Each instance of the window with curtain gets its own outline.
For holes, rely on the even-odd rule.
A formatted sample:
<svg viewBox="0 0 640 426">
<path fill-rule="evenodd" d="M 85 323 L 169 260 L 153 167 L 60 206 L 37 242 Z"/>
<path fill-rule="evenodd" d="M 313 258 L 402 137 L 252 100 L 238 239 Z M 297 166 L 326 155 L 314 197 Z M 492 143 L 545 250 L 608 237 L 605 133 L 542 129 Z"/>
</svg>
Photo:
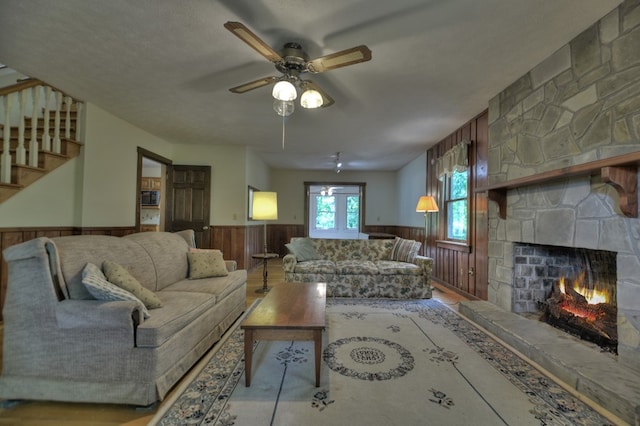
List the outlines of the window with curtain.
<svg viewBox="0 0 640 426">
<path fill-rule="evenodd" d="M 468 206 L 469 184 L 468 157 L 468 147 L 470 142 L 465 140 L 459 143 L 444 154 L 438 159 L 436 165 L 438 177 L 444 184 L 443 201 L 447 222 L 446 239 L 461 242 L 468 242 L 468 236 L 469 212 Z"/>
</svg>

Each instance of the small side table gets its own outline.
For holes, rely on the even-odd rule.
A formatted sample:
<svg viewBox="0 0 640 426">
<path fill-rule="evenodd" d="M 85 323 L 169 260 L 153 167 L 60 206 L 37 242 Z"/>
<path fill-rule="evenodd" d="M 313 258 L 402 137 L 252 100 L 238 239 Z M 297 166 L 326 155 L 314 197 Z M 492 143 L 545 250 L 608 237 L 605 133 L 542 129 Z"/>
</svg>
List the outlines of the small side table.
<svg viewBox="0 0 640 426">
<path fill-rule="evenodd" d="M 256 290 L 256 293 L 267 293 L 270 289 L 268 286 L 268 260 L 271 259 L 277 258 L 280 256 L 276 253 L 261 253 L 257 254 L 253 254 L 251 258 L 258 259 L 263 259 L 263 287 Z"/>
</svg>

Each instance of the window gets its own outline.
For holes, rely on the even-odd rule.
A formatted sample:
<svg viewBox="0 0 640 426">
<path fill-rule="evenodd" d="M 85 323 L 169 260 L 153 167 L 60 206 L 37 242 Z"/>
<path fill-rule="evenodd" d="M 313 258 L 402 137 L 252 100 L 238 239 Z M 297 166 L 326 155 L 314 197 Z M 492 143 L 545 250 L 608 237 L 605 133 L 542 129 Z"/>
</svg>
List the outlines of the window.
<svg viewBox="0 0 640 426">
<path fill-rule="evenodd" d="M 359 230 L 359 217 L 360 213 L 359 204 L 360 196 L 346 196 L 347 230 Z"/>
<path fill-rule="evenodd" d="M 336 226 L 336 196 L 329 196 L 315 195 L 316 204 L 315 213 L 315 229 L 322 230 L 333 230 Z"/>
<path fill-rule="evenodd" d="M 454 171 L 451 176 L 446 178 L 446 189 L 445 194 L 446 198 L 445 202 L 446 206 L 447 222 L 447 239 L 462 241 L 467 241 L 468 235 L 468 169 L 464 171 Z"/>
<path fill-rule="evenodd" d="M 363 214 L 364 196 L 363 185 L 357 184 L 337 184 L 307 183 L 308 207 L 307 215 L 308 235 L 313 238 L 340 238 L 355 239 L 365 235 L 361 233 Z"/>
</svg>

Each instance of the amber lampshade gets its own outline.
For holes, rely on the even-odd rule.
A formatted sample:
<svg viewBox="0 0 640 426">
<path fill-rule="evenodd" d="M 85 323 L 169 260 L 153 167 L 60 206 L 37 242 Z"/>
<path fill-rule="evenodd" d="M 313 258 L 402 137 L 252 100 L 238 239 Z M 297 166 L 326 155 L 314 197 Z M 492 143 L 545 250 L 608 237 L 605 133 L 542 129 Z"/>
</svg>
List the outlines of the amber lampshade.
<svg viewBox="0 0 640 426">
<path fill-rule="evenodd" d="M 438 212 L 439 210 L 435 200 L 433 196 L 421 196 L 416 207 L 416 212 L 424 212 L 425 214 L 428 212 Z"/>
</svg>

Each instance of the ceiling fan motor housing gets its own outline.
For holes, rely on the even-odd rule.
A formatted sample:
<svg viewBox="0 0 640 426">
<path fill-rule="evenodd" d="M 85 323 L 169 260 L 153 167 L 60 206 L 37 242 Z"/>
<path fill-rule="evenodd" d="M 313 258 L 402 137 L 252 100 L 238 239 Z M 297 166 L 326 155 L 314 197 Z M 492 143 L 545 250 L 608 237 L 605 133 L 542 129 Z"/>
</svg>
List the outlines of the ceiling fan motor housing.
<svg viewBox="0 0 640 426">
<path fill-rule="evenodd" d="M 276 63 L 276 69 L 285 74 L 289 74 L 293 71 L 294 74 L 306 72 L 306 64 L 309 58 L 307 54 L 302 49 L 301 44 L 290 42 L 284 45 L 283 49 L 279 52 L 284 61 Z"/>
</svg>

